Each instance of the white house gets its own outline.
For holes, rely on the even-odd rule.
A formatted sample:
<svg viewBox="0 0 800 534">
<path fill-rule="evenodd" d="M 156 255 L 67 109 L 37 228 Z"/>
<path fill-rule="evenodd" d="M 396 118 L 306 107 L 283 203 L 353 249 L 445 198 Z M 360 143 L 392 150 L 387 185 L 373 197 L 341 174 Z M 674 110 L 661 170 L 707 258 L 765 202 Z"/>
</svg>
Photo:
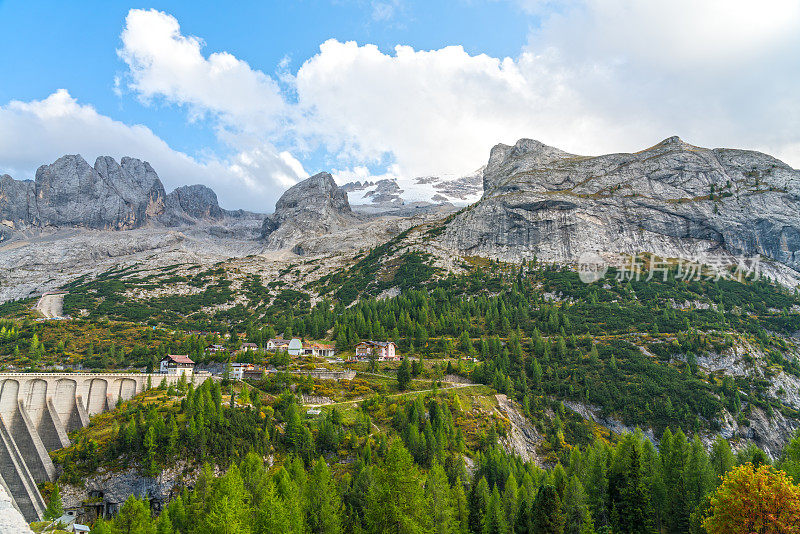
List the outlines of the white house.
<svg viewBox="0 0 800 534">
<path fill-rule="evenodd" d="M 303 353 L 306 355 L 311 355 L 315 357 L 325 358 L 329 358 L 335 356 L 335 349 L 334 345 L 318 343 L 303 343 Z"/>
<path fill-rule="evenodd" d="M 293 338 L 288 344 L 287 351 L 290 355 L 295 356 L 299 356 L 303 354 L 303 344 L 301 340 L 297 338 Z"/>
<path fill-rule="evenodd" d="M 355 346 L 355 354 L 357 359 L 362 360 L 370 359 L 369 358 L 371 354 L 375 355 L 378 360 L 399 360 L 400 358 L 396 350 L 396 344 L 391 341 L 386 342 L 378 341 L 363 341 Z"/>
<path fill-rule="evenodd" d="M 266 349 L 273 352 L 282 351 L 288 350 L 288 346 L 291 340 L 286 340 L 282 338 L 275 338 L 273 339 L 269 339 L 266 345 Z"/>
<path fill-rule="evenodd" d="M 195 364 L 187 355 L 166 355 L 160 362 L 160 373 L 163 374 L 176 375 L 185 374 L 192 375 Z"/>
<path fill-rule="evenodd" d="M 256 368 L 254 364 L 248 363 L 241 363 L 235 362 L 230 364 L 230 379 L 235 380 L 242 381 L 245 375 L 249 371 L 255 371 Z"/>
</svg>

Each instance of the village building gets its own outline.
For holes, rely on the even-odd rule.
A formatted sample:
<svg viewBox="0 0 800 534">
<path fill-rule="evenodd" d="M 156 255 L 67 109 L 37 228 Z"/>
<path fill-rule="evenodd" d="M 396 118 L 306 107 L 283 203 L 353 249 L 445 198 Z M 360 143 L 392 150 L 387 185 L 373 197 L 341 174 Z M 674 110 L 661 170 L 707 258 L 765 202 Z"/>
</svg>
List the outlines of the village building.
<svg viewBox="0 0 800 534">
<path fill-rule="evenodd" d="M 377 360 L 384 361 L 396 361 L 400 359 L 399 353 L 397 352 L 395 343 L 391 341 L 362 341 L 355 346 L 355 358 L 358 360 L 369 360 L 371 355 L 375 356 Z"/>
<path fill-rule="evenodd" d="M 206 346 L 205 351 L 209 354 L 213 354 L 220 353 L 225 351 L 225 347 L 223 345 L 219 344 L 213 344 Z"/>
<path fill-rule="evenodd" d="M 160 374 L 177 375 L 190 375 L 193 373 L 195 362 L 188 357 L 188 355 L 166 355 L 160 362 Z"/>
<path fill-rule="evenodd" d="M 301 340 L 294 337 L 289 343 L 287 348 L 287 352 L 292 356 L 299 356 L 303 354 L 303 344 Z"/>
<path fill-rule="evenodd" d="M 282 338 L 276 338 L 267 340 L 266 349 L 272 352 L 287 351 L 290 340 L 286 340 Z"/>
<path fill-rule="evenodd" d="M 233 380 L 237 380 L 242 381 L 245 377 L 245 375 L 249 375 L 257 369 L 255 365 L 251 363 L 235 363 L 230 363 L 230 378 Z M 260 369 L 259 371 L 259 377 L 260 375 Z"/>
<path fill-rule="evenodd" d="M 318 343 L 303 343 L 303 354 L 323 358 L 329 358 L 335 356 L 335 347 L 334 345 Z"/>
<path fill-rule="evenodd" d="M 254 343 L 242 343 L 240 350 L 244 352 L 250 351 L 254 351 L 258 350 L 258 345 Z"/>
</svg>

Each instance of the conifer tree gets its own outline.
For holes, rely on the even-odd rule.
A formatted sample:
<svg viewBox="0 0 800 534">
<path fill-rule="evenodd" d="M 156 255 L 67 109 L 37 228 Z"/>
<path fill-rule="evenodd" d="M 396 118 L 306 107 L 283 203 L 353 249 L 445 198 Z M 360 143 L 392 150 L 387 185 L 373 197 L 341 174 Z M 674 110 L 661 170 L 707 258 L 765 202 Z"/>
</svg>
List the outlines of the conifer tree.
<svg viewBox="0 0 800 534">
<path fill-rule="evenodd" d="M 48 520 L 54 520 L 60 518 L 64 513 L 61 497 L 60 495 L 58 483 L 56 482 L 53 486 L 47 506 L 43 517 Z"/>
<path fill-rule="evenodd" d="M 562 510 L 562 505 L 556 489 L 553 485 L 545 484 L 540 487 L 533 505 L 532 524 L 534 534 L 563 534 L 564 530 L 564 518 Z"/>
<path fill-rule="evenodd" d="M 433 529 L 433 534 L 455 534 L 458 529 L 454 519 L 455 515 L 452 496 L 447 477 L 444 470 L 438 463 L 434 462 L 432 467 L 428 474 L 425 485 L 425 495 L 431 506 Z"/>
<path fill-rule="evenodd" d="M 311 534 L 339 534 L 342 530 L 341 519 L 342 505 L 338 490 L 328 467 L 323 458 L 320 457 L 314 464 L 310 474 L 306 493 L 307 507 L 307 523 Z"/>
</svg>

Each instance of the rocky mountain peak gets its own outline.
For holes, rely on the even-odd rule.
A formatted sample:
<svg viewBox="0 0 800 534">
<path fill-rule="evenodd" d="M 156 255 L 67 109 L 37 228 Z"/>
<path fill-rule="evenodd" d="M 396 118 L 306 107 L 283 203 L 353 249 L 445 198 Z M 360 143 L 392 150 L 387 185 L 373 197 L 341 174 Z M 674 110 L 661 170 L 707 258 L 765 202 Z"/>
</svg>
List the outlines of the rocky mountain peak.
<svg viewBox="0 0 800 534">
<path fill-rule="evenodd" d="M 800 272 L 800 172 L 773 157 L 754 151 L 695 147 L 676 137 L 671 137 L 641 152 L 608 154 L 594 157 L 575 156 L 535 141 L 522 140 L 513 147 L 499 145 L 493 148 L 484 176 L 484 195 L 480 202 L 451 221 L 443 237 L 447 246 L 468 254 L 489 256 L 514 261 L 536 257 L 549 261 L 574 262 L 583 252 L 614 253 L 647 252 L 666 257 L 692 258 L 705 254 L 740 256 L 762 255 Z"/>
<path fill-rule="evenodd" d="M 276 203 L 275 212 L 264 220 L 262 228 L 262 236 L 272 248 L 283 248 L 300 238 L 309 235 L 326 233 L 343 228 L 357 220 L 351 209 L 346 192 L 339 188 L 329 173 L 321 172 L 298 183 L 287 190 Z"/>
<path fill-rule="evenodd" d="M 7 175 L 0 176 L 0 241 L 5 239 L 18 229 L 43 227 L 78 227 L 117 230 L 134 229 L 150 224 L 175 226 L 185 224 L 194 224 L 200 220 L 219 220 L 227 215 L 240 216 L 243 212 L 229 213 L 219 207 L 216 195 L 211 189 L 200 185 L 180 187 L 167 196 L 157 173 L 148 162 L 125 156 L 119 162 L 110 156 L 99 156 L 92 168 L 80 154 L 62 156 L 52 163 L 38 168 L 34 181 L 18 181 Z"/>
<path fill-rule="evenodd" d="M 491 150 L 489 159 L 483 174 L 483 187 L 485 193 L 494 190 L 500 183 L 504 176 L 548 165 L 562 159 L 574 157 L 574 155 L 548 145 L 536 140 L 523 138 L 517 141 L 514 146 L 502 144 L 495 145 Z"/>
<path fill-rule="evenodd" d="M 184 214 L 195 219 L 209 219 L 213 220 L 222 218 L 225 212 L 219 207 L 217 196 L 213 190 L 203 185 L 197 184 L 178 187 L 167 195 L 166 205 L 172 212 Z"/>
<path fill-rule="evenodd" d="M 275 215 L 296 210 L 310 209 L 316 211 L 322 209 L 344 214 L 352 212 L 345 192 L 339 188 L 330 174 L 326 172 L 321 172 L 306 179 L 289 188 L 280 198 L 276 204 Z"/>
</svg>

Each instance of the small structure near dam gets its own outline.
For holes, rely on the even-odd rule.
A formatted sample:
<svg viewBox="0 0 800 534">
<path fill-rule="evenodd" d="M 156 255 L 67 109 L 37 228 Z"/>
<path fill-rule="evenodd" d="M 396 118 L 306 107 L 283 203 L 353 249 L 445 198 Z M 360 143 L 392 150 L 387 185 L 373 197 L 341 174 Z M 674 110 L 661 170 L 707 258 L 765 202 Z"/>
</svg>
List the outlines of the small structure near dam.
<svg viewBox="0 0 800 534">
<path fill-rule="evenodd" d="M 88 425 L 90 416 L 112 409 L 122 400 L 127 400 L 146 389 L 149 381 L 152 386 L 157 386 L 164 380 L 168 383 L 178 383 L 180 375 L 124 373 L 97 374 L 93 373 L 0 373 L 0 484 L 11 497 L 13 504 L 29 522 L 41 520 L 46 506 L 37 488 L 39 482 L 55 480 L 56 470 L 48 452 L 71 445 L 67 433 Z M 207 373 L 195 373 L 185 377 L 197 386 L 211 375 Z"/>
</svg>

